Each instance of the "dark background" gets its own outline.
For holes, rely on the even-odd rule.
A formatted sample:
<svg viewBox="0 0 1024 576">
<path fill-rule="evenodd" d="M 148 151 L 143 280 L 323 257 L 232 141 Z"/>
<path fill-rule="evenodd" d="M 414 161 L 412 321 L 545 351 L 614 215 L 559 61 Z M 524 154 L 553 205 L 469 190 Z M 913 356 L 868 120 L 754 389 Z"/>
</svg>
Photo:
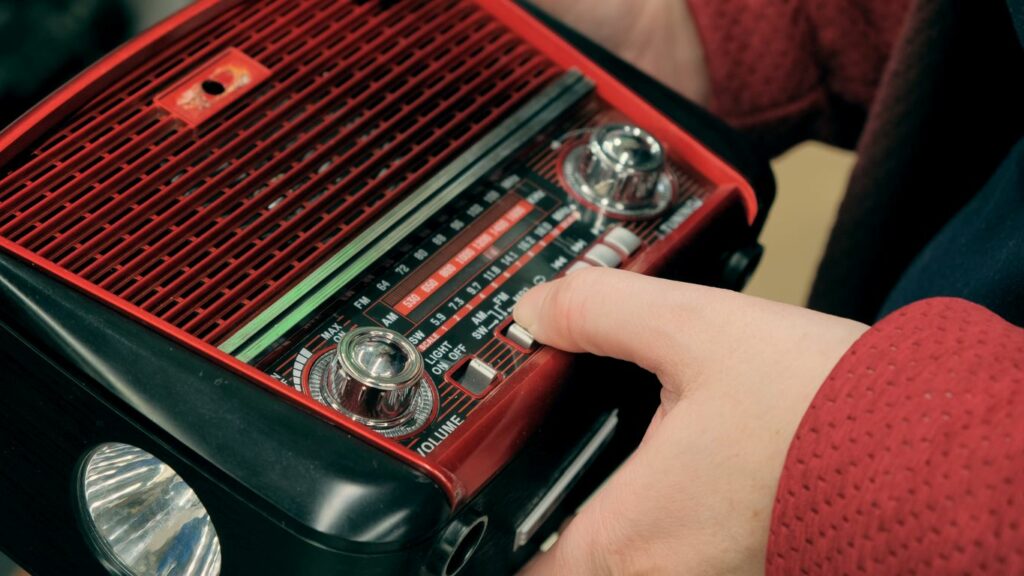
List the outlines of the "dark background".
<svg viewBox="0 0 1024 576">
<path fill-rule="evenodd" d="M 56 88 L 128 38 L 190 2 L 190 0 L 14 0 L 0 0 L 0 126 L 5 126 Z M 0 576 L 23 575 L 16 565 L 0 552 Z"/>
</svg>

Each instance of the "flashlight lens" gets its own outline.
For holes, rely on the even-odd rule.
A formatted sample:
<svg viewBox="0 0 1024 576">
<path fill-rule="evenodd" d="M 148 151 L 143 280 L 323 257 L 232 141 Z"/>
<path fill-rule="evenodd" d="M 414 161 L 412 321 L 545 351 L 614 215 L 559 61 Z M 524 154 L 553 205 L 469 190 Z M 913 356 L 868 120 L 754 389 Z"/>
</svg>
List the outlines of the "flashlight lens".
<svg viewBox="0 0 1024 576">
<path fill-rule="evenodd" d="M 193 490 L 172 468 L 148 452 L 127 444 L 106 443 L 93 450 L 85 462 L 81 480 L 81 491 L 86 527 L 108 566 L 124 576 L 160 575 L 165 576 L 216 576 L 220 573 L 221 555 L 219 540 L 208 513 Z"/>
</svg>

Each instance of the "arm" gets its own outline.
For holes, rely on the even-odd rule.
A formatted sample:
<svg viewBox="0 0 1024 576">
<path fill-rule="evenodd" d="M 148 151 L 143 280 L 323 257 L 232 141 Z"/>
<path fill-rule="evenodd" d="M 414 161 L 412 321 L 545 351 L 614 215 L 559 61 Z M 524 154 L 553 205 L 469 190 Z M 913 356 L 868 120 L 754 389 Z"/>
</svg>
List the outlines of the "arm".
<svg viewBox="0 0 1024 576">
<path fill-rule="evenodd" d="M 895 312 L 872 329 L 843 357 L 812 403 L 790 448 L 776 499 L 769 544 L 768 567 L 771 574 L 822 573 L 1020 573 L 1024 568 L 1024 498 L 1020 498 L 1024 465 L 1024 332 L 977 305 L 953 299 L 930 299 Z"/>
<path fill-rule="evenodd" d="M 689 6 L 685 0 L 533 0 L 533 3 L 592 39 L 634 66 L 698 104 L 706 105 L 711 98 L 709 82 L 702 45 Z"/>
<path fill-rule="evenodd" d="M 812 137 L 850 146 L 854 145 L 908 11 L 910 0 L 688 0 L 589 0 L 535 0 L 535 3 L 682 94 L 703 105 L 761 141 L 767 151 L 777 153 L 797 142 Z"/>
<path fill-rule="evenodd" d="M 738 128 L 755 133 L 773 153 L 809 136 L 851 147 L 858 136 L 908 12 L 910 0 L 795 0 L 777 3 L 764 0 L 688 0 L 706 53 L 712 95 L 711 108 Z"/>
</svg>

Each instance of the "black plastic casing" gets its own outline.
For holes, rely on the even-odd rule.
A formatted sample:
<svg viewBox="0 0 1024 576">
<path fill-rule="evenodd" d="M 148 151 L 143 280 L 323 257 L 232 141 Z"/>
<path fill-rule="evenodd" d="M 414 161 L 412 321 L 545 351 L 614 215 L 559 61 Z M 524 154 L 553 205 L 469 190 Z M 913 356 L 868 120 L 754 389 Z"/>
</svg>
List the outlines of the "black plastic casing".
<svg viewBox="0 0 1024 576">
<path fill-rule="evenodd" d="M 0 255 L 0 367 L 6 391 L 0 421 L 0 547 L 35 576 L 107 573 L 82 529 L 78 487 L 83 457 L 101 442 L 125 442 L 149 451 L 174 468 L 197 493 L 213 518 L 223 550 L 222 574 L 443 574 L 452 532 L 485 516 L 488 524 L 480 544 L 461 574 L 511 573 L 536 552 L 537 547 L 637 445 L 658 402 L 658 382 L 632 366 L 583 357 L 559 400 L 572 410 L 556 409 L 516 458 L 470 502 L 453 511 L 443 490 L 426 476 L 344 432 L 18 260 Z M 774 194 L 774 182 L 767 162 L 750 150 L 744 140 L 713 117 L 571 31 L 551 24 L 563 36 L 740 171 L 759 195 L 760 213 L 752 227 L 738 204 L 728 209 L 677 258 L 681 265 L 669 270 L 671 277 L 737 288 L 744 279 L 728 270 L 732 254 L 752 248 Z M 513 551 L 514 530 L 533 504 L 546 492 L 602 419 L 616 409 L 620 420 L 618 432 L 528 544 Z M 589 394 L 594 379 L 630 382 L 630 394 Z"/>
</svg>

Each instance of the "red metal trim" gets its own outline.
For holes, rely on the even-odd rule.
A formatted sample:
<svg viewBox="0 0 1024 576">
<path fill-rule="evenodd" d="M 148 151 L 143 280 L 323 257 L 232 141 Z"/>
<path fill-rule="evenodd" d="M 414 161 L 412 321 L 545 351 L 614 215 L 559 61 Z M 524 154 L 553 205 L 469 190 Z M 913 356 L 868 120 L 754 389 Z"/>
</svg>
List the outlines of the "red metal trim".
<svg viewBox="0 0 1024 576">
<path fill-rule="evenodd" d="M 376 4 L 304 0 L 318 17 L 304 19 L 298 2 L 242 3 L 164 47 L 167 53 L 126 74 L 40 140 L 42 148 L 0 181 L 0 234 L 205 341 L 218 344 L 343 246 L 349 238 L 560 72 L 552 64 L 474 3 L 449 1 L 418 2 L 406 10 L 381 10 Z M 165 97 L 185 87 L 195 88 L 203 72 L 233 50 L 243 66 L 258 67 L 241 52 L 274 69 L 275 75 L 244 101 L 195 129 L 164 111 L 175 107 Z M 234 15 L 244 19 L 237 29 L 227 27 Z"/>
<path fill-rule="evenodd" d="M 412 451 L 346 419 L 299 392 L 280 383 L 167 322 L 5 238 L 0 238 L 0 249 L 26 261 L 125 314 L 135 318 L 168 337 L 194 349 L 207 358 L 287 398 L 359 438 L 423 472 L 444 489 L 454 507 L 476 491 L 509 460 L 546 413 L 545 407 L 556 391 L 560 377 L 569 367 L 572 357 L 548 348 L 539 350 L 472 414 L 473 421 L 488 420 L 488 426 L 464 426 L 426 460 Z M 759 209 L 752 188 L 736 172 L 632 92 L 508 0 L 472 0 L 564 68 L 577 68 L 597 83 L 597 95 L 664 141 L 675 158 L 681 158 L 715 183 L 732 183 L 707 197 L 706 206 L 669 237 L 639 253 L 626 268 L 649 273 L 657 270 L 694 233 L 733 200 L 739 198 L 752 222 Z M 112 82 L 116 82 L 138 64 L 161 50 L 165 43 L 180 37 L 239 2 L 235 0 L 199 0 L 116 50 L 54 93 L 0 134 L 0 163 L 6 162 Z"/>
</svg>

